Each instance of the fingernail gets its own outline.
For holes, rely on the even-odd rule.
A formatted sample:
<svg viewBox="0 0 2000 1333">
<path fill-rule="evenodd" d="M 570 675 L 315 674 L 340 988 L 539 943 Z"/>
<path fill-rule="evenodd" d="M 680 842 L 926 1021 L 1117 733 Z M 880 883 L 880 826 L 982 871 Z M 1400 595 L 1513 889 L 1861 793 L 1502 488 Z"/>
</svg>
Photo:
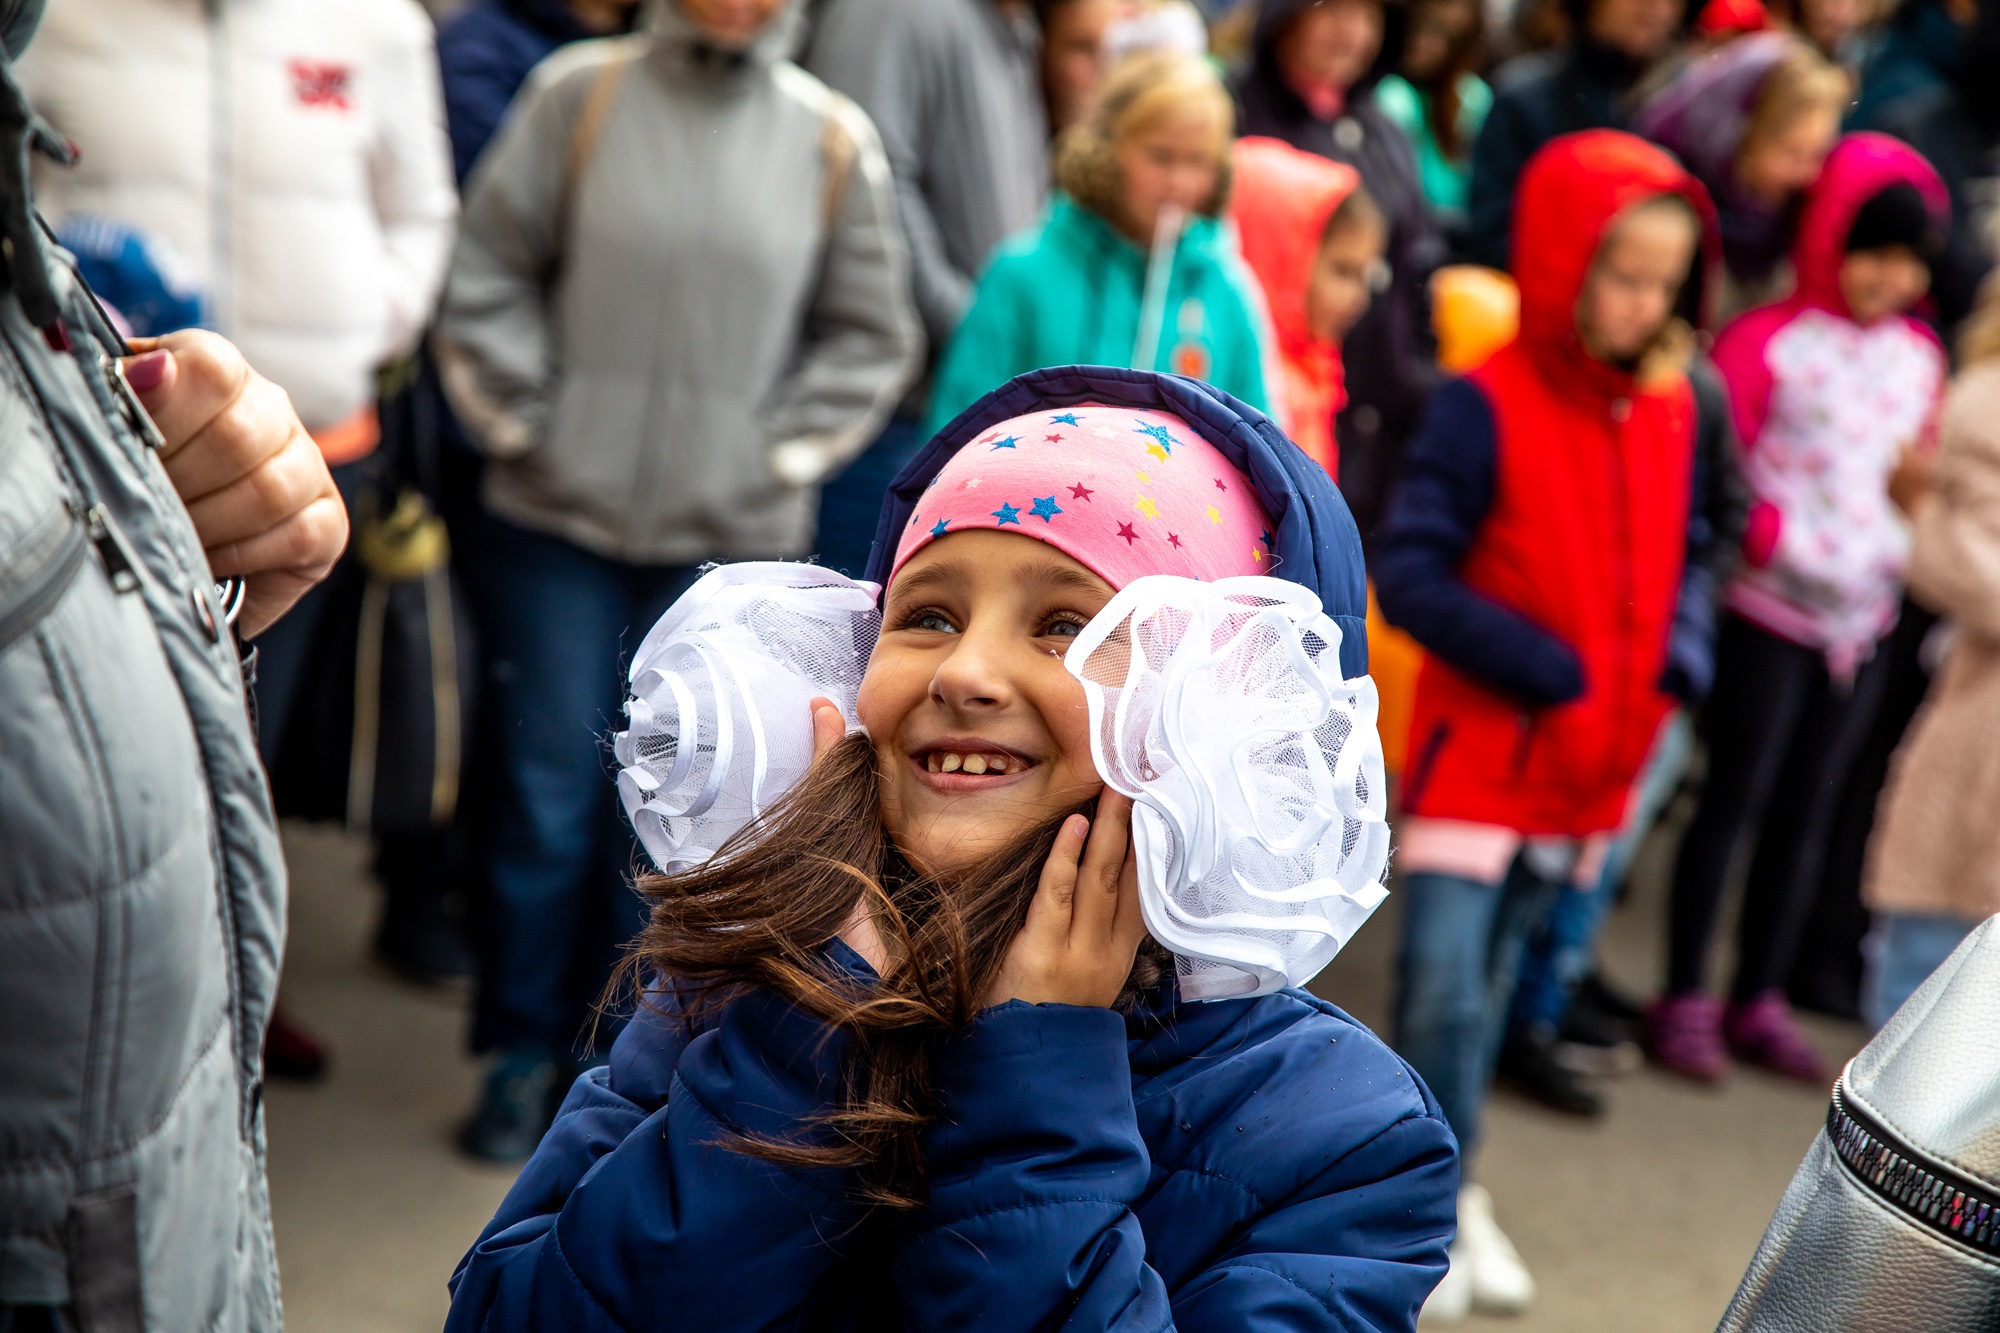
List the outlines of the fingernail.
<svg viewBox="0 0 2000 1333">
<path fill-rule="evenodd" d="M 131 388 L 141 394 L 149 392 L 158 386 L 163 380 L 171 354 L 162 348 L 131 359 L 124 363 L 124 375 Z"/>
</svg>

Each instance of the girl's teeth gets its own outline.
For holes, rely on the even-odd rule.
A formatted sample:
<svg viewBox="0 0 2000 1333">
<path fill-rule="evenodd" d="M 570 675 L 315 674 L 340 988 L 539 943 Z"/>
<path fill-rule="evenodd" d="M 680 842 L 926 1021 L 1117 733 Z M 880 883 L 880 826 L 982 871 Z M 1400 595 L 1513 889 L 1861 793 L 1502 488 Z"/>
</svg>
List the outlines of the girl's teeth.
<svg viewBox="0 0 2000 1333">
<path fill-rule="evenodd" d="M 987 761 L 983 756 L 975 754 L 966 757 L 963 762 L 963 768 L 965 772 L 973 774 L 984 774 L 987 770 Z"/>
<path fill-rule="evenodd" d="M 962 761 L 960 756 L 956 754 L 946 754 L 943 758 L 940 771 L 948 773 L 958 771 L 961 767 Z"/>
<path fill-rule="evenodd" d="M 996 755 L 987 761 L 989 771 L 998 774 L 1005 774 L 1009 768 L 1009 760 L 1004 756 Z"/>
</svg>

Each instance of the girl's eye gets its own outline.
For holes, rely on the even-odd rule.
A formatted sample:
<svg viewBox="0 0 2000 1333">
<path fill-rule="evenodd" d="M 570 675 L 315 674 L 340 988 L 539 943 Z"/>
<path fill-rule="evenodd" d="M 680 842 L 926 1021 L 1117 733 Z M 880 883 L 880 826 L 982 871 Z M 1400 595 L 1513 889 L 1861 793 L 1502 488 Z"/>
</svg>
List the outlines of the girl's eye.
<svg viewBox="0 0 2000 1333">
<path fill-rule="evenodd" d="M 910 615 L 904 622 L 904 628 L 944 633 L 958 633 L 957 627 L 941 612 L 933 610 L 921 610 Z"/>
<path fill-rule="evenodd" d="M 1072 639 L 1080 635 L 1083 626 L 1081 622 L 1067 619 L 1057 619 L 1048 623 L 1043 632 L 1043 637 Z"/>
</svg>

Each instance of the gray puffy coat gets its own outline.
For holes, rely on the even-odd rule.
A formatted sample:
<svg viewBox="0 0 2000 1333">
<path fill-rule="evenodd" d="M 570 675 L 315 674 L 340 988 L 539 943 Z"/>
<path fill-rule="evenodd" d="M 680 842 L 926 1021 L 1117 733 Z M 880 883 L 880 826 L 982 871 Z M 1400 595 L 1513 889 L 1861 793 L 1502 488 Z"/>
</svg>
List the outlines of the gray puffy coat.
<svg viewBox="0 0 2000 1333">
<path fill-rule="evenodd" d="M 58 270 L 54 295 L 75 348 L 57 352 L 10 295 L 0 299 L 0 1305 L 70 1305 L 80 1330 L 245 1330 L 280 1326 L 278 1286 L 265 1182 L 259 1051 L 283 948 L 285 880 L 273 816 L 247 713 L 237 654 L 219 613 L 201 545 L 163 469 L 139 437 L 137 403 L 121 395 L 82 288 Z"/>
</svg>

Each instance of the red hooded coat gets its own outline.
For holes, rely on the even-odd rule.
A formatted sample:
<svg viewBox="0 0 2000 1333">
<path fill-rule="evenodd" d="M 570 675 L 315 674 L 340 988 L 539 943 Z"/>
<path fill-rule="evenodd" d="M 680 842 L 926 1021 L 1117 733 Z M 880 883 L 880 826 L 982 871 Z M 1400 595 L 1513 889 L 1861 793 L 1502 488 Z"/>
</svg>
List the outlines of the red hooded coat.
<svg viewBox="0 0 2000 1333">
<path fill-rule="evenodd" d="M 1294 148 L 1278 139 L 1252 136 L 1237 140 L 1233 152 L 1233 184 L 1228 212 L 1237 229 L 1243 258 L 1262 288 L 1275 331 L 1281 361 L 1279 382 L 1271 396 L 1281 428 L 1312 458 L 1337 477 L 1338 451 L 1332 420 L 1346 402 L 1339 343 L 1312 335 L 1307 318 L 1307 289 L 1327 223 L 1359 183 L 1353 168 Z"/>
<path fill-rule="evenodd" d="M 1461 383 L 1439 391 L 1469 398 L 1461 417 L 1472 434 L 1490 430 L 1490 445 L 1443 440 L 1413 465 L 1408 514 L 1391 520 L 1405 551 L 1387 553 L 1378 580 L 1385 610 L 1450 607 L 1445 622 L 1412 614 L 1406 624 L 1431 649 L 1417 686 L 1404 805 L 1409 814 L 1502 825 L 1526 834 L 1581 836 L 1613 828 L 1623 820 L 1629 792 L 1670 701 L 1659 687 L 1687 548 L 1696 414 L 1691 388 L 1681 374 L 1647 383 L 1586 353 L 1575 330 L 1574 308 L 1604 232 L 1622 209 L 1663 193 L 1683 195 L 1713 233 L 1712 211 L 1703 188 L 1664 152 L 1620 131 L 1590 131 L 1557 138 L 1532 157 L 1517 189 L 1513 269 L 1522 297 L 1519 335 Z M 1421 512 L 1426 503 L 1465 510 L 1468 494 L 1484 509 L 1452 516 L 1471 530 L 1455 566 L 1423 562 L 1450 544 L 1438 535 L 1450 517 Z M 1442 599 L 1420 585 L 1426 576 L 1451 581 Z M 1478 636 L 1451 633 L 1469 621 L 1483 622 Z"/>
</svg>

